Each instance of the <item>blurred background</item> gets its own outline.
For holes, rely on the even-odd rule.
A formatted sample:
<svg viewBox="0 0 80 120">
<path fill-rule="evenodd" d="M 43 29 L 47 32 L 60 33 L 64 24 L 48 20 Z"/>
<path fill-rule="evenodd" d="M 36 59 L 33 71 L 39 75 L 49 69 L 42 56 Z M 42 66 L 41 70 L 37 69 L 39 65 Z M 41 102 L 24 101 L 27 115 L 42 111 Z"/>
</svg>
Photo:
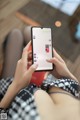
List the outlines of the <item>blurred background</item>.
<svg viewBox="0 0 80 120">
<path fill-rule="evenodd" d="M 4 60 L 4 54 L 2 50 L 2 46 L 6 36 L 12 29 L 17 28 L 21 29 L 23 32 L 24 27 L 27 26 L 31 25 L 32 26 L 39 26 L 50 27 L 52 28 L 53 40 L 53 44 L 55 49 L 56 49 L 66 62 L 68 67 L 70 70 L 79 80 L 80 82 L 80 0 L 0 0 L 0 73 L 1 73 L 3 66 L 2 67 Z"/>
</svg>

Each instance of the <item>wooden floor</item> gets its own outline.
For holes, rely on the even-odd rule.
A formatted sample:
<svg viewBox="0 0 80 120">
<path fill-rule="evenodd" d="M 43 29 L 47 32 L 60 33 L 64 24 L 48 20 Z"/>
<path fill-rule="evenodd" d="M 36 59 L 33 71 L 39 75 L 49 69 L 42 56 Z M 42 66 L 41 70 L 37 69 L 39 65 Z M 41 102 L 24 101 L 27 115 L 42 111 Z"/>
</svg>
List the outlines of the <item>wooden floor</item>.
<svg viewBox="0 0 80 120">
<path fill-rule="evenodd" d="M 0 0 L 0 65 L 2 64 L 3 60 L 3 55 L 1 47 L 2 47 L 2 42 L 3 42 L 5 37 L 7 34 L 8 33 L 14 28 L 18 28 L 21 29 L 26 25 L 28 25 L 24 23 L 18 18 L 17 18 L 15 14 L 17 13 L 15 12 L 30 1 L 28 0 Z M 76 62 L 72 62 L 72 61 L 67 59 L 62 55 L 65 60 L 67 64 L 67 65 L 72 73 L 80 80 L 80 54 L 78 57 L 75 61 Z"/>
</svg>

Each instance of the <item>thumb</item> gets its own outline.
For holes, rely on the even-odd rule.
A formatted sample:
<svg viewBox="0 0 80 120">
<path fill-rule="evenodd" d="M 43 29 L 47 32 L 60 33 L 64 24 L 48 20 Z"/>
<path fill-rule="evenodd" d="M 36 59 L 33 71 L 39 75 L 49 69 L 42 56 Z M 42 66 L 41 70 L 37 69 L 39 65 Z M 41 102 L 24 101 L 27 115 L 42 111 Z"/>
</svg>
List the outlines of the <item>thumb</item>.
<svg viewBox="0 0 80 120">
<path fill-rule="evenodd" d="M 37 68 L 38 66 L 38 64 L 35 64 L 31 65 L 31 66 L 28 70 L 28 72 L 32 74 Z"/>
<path fill-rule="evenodd" d="M 61 63 L 58 59 L 54 57 L 55 58 L 53 58 L 49 60 L 47 60 L 48 62 L 52 63 L 56 66 L 59 66 Z"/>
<path fill-rule="evenodd" d="M 53 64 L 57 67 L 61 66 L 61 62 L 56 58 L 54 58 L 52 62 L 53 62 Z"/>
</svg>

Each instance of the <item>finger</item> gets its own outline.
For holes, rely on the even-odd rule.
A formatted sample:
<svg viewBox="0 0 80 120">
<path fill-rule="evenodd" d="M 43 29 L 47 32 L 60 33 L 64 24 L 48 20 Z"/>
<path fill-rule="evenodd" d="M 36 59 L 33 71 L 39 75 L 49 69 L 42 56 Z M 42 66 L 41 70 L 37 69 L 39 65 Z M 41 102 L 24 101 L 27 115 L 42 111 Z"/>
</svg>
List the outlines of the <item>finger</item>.
<svg viewBox="0 0 80 120">
<path fill-rule="evenodd" d="M 32 60 L 28 62 L 28 65 L 31 66 L 32 64 Z"/>
<path fill-rule="evenodd" d="M 57 66 L 62 63 L 58 60 L 58 59 L 54 57 L 55 58 L 53 58 L 49 60 L 46 61 L 52 63 Z"/>
<path fill-rule="evenodd" d="M 31 45 L 31 41 L 26 45 L 27 46 L 23 49 L 29 51 L 30 45 Z"/>
<path fill-rule="evenodd" d="M 30 49 L 29 54 L 32 54 L 32 50 L 31 51 Z"/>
<path fill-rule="evenodd" d="M 54 48 L 53 47 L 54 57 L 55 57 L 60 60 L 61 58 L 59 54 L 58 54 Z"/>
<path fill-rule="evenodd" d="M 32 58 L 32 51 L 30 51 L 28 55 L 28 60 L 31 60 Z"/>
<path fill-rule="evenodd" d="M 64 62 L 64 61 L 56 51 L 53 47 L 54 57 L 56 58 L 62 62 Z"/>
<path fill-rule="evenodd" d="M 28 51 L 23 51 L 22 58 L 22 62 L 27 68 L 28 58 Z"/>
<path fill-rule="evenodd" d="M 55 58 L 50 62 L 54 62 L 52 63 L 57 67 L 61 66 L 61 62 L 56 58 Z"/>
<path fill-rule="evenodd" d="M 27 67 L 28 59 L 28 50 L 31 43 L 30 41 L 25 48 L 23 50 L 22 57 L 22 61 L 25 67 Z"/>
<path fill-rule="evenodd" d="M 29 74 L 31 74 L 37 69 L 38 65 L 39 64 L 35 64 L 31 65 L 31 66 L 28 70 Z"/>
</svg>

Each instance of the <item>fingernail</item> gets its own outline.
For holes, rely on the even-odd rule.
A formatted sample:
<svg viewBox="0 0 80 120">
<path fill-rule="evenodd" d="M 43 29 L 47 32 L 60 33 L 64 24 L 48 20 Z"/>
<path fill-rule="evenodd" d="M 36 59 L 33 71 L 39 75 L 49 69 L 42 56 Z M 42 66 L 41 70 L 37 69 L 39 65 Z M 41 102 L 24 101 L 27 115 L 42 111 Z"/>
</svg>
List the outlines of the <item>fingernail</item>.
<svg viewBox="0 0 80 120">
<path fill-rule="evenodd" d="M 38 66 L 38 64 L 33 64 L 33 68 L 37 68 Z"/>
</svg>

